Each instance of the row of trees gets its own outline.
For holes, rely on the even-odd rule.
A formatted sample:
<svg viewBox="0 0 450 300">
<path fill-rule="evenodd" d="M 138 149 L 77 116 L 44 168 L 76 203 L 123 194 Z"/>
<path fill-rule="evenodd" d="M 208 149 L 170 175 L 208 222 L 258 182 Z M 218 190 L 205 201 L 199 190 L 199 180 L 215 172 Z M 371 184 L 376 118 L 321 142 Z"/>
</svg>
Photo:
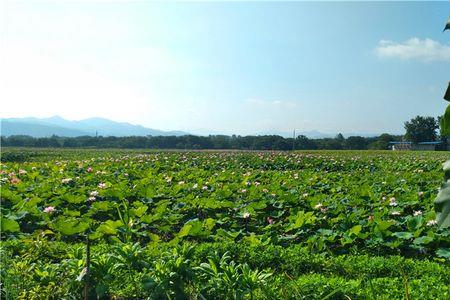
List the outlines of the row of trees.
<svg viewBox="0 0 450 300">
<path fill-rule="evenodd" d="M 5 147 L 28 147 L 101 148 L 132 148 L 137 149 L 141 148 L 158 149 L 229 149 L 252 150 L 313 150 L 317 149 L 344 150 L 389 149 L 389 142 L 405 140 L 415 142 L 442 140 L 446 145 L 446 136 L 436 134 L 439 127 L 440 118 L 418 116 L 404 123 L 406 132 L 405 136 L 394 136 L 386 133 L 376 137 L 351 136 L 347 138 L 340 134 L 333 138 L 310 139 L 303 135 L 294 138 L 285 138 L 275 135 L 253 136 L 221 135 L 199 136 L 190 135 L 180 136 L 154 136 L 102 137 L 83 136 L 77 137 L 63 137 L 55 136 L 44 138 L 36 138 L 29 136 L 17 136 L 1 137 L 1 145 Z"/>
<path fill-rule="evenodd" d="M 388 149 L 388 142 L 395 140 L 401 140 L 401 136 L 394 136 L 387 134 L 383 134 L 377 137 L 373 137 L 351 136 L 345 139 L 342 134 L 339 134 L 333 138 L 311 139 L 301 135 L 296 138 L 295 141 L 291 138 L 285 138 L 275 135 L 253 136 L 228 136 L 222 135 L 200 136 L 189 135 L 176 137 L 177 136 L 158 136 L 98 137 L 85 136 L 75 137 L 62 137 L 54 136 L 46 138 L 35 138 L 28 136 L 19 136 L 1 137 L 1 145 L 5 147 L 53 147 L 76 148 L 81 147 L 86 148 L 125 148 L 174 149 L 230 149 L 253 150 L 290 150 L 294 149 L 299 150 L 330 149 L 343 150 Z"/>
</svg>

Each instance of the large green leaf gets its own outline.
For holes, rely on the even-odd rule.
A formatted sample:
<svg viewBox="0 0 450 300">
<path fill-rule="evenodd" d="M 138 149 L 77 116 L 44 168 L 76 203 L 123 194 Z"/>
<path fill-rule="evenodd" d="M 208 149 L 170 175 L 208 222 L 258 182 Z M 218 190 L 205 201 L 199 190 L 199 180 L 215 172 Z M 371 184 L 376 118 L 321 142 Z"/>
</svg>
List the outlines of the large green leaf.
<svg viewBox="0 0 450 300">
<path fill-rule="evenodd" d="M 180 230 L 178 234 L 176 235 L 181 238 L 187 236 L 189 233 L 192 227 L 192 224 L 185 224 Z"/>
<path fill-rule="evenodd" d="M 182 227 L 177 236 L 181 238 L 182 237 L 188 236 L 199 237 L 205 237 L 209 235 L 210 234 L 210 230 L 214 227 L 215 223 L 214 219 L 208 219 L 203 222 L 197 219 L 193 219 L 185 223 L 186 224 Z"/>
<path fill-rule="evenodd" d="M 445 181 L 449 180 L 450 178 L 450 160 L 446 161 L 443 165 L 444 175 Z"/>
<path fill-rule="evenodd" d="M 89 224 L 87 222 L 79 220 L 73 219 L 69 219 L 61 218 L 55 223 L 54 228 L 60 232 L 64 235 L 71 235 L 81 233 L 85 231 L 85 230 L 89 228 Z"/>
<path fill-rule="evenodd" d="M 360 225 L 356 225 L 352 227 L 349 231 L 349 235 L 353 235 L 352 234 L 356 236 L 358 236 L 358 235 L 361 231 L 362 230 L 362 226 Z"/>
<path fill-rule="evenodd" d="M 445 228 L 450 227 L 450 185 L 448 181 L 446 181 L 441 187 L 441 188 L 434 202 L 438 225 L 441 228 Z"/>
<path fill-rule="evenodd" d="M 422 226 L 423 222 L 423 217 L 421 216 L 414 216 L 416 217 L 412 217 L 407 220 L 407 226 L 410 231 L 415 231 L 419 229 Z"/>
<path fill-rule="evenodd" d="M 149 206 L 143 205 L 136 208 L 131 210 L 131 211 L 134 215 L 138 217 L 142 217 L 147 210 Z"/>
<path fill-rule="evenodd" d="M 392 235 L 397 237 L 401 239 L 406 239 L 404 240 L 410 239 L 414 236 L 413 235 L 411 232 L 396 232 L 392 234 Z"/>
<path fill-rule="evenodd" d="M 20 231 L 20 227 L 18 222 L 17 221 L 5 218 L 1 218 L 1 231 L 4 232 L 16 232 Z"/>
<path fill-rule="evenodd" d="M 420 244 L 420 245 L 424 244 L 428 244 L 433 241 L 433 238 L 429 236 L 422 236 L 424 237 L 419 237 L 414 240 L 413 243 L 416 244 Z"/>
<path fill-rule="evenodd" d="M 288 230 L 290 230 L 300 228 L 305 224 L 313 224 L 316 219 L 313 212 L 309 212 L 299 211 L 295 216 L 291 216 L 290 219 L 294 221 L 294 223 L 291 223 L 291 225 Z"/>
<path fill-rule="evenodd" d="M 124 225 L 122 221 L 120 220 L 115 221 L 111 220 L 107 220 L 107 221 L 103 223 L 97 228 L 97 232 L 99 232 L 106 235 L 113 235 L 117 234 L 117 228 Z"/>
<path fill-rule="evenodd" d="M 441 248 L 437 250 L 436 253 L 438 257 L 442 257 L 445 258 L 450 259 L 450 249 L 448 248 Z"/>
<path fill-rule="evenodd" d="M 444 135 L 450 135 L 450 103 L 447 107 L 443 117 L 441 120 L 440 127 L 441 125 L 441 133 Z"/>
</svg>

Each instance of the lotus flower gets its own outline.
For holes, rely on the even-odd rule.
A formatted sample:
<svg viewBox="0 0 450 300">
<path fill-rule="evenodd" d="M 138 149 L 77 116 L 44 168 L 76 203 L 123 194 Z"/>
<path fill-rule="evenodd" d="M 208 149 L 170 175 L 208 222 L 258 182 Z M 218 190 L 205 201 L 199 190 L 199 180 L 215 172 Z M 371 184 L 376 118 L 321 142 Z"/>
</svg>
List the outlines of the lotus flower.
<svg viewBox="0 0 450 300">
<path fill-rule="evenodd" d="M 426 225 L 429 226 L 433 226 L 437 224 L 437 220 L 431 220 L 427 222 Z"/>
<path fill-rule="evenodd" d="M 53 206 L 49 206 L 45 208 L 44 208 L 43 212 L 46 213 L 52 213 L 56 210 Z"/>
<path fill-rule="evenodd" d="M 72 180 L 72 178 L 65 178 L 60 181 L 64 184 L 70 183 Z"/>
</svg>

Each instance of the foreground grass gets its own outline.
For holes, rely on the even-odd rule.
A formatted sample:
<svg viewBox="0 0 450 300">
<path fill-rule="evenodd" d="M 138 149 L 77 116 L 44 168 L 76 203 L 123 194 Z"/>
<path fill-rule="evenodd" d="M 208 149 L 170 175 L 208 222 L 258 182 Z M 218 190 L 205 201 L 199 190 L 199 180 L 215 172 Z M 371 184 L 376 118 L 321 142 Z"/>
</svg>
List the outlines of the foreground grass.
<svg viewBox="0 0 450 300">
<path fill-rule="evenodd" d="M 247 264 L 253 270 L 261 270 L 273 274 L 266 282 L 254 290 L 253 298 L 262 299 L 369 299 L 404 299 L 407 293 L 411 299 L 449 299 L 450 271 L 448 264 L 441 261 L 432 261 L 425 259 L 406 259 L 398 255 L 388 256 L 378 256 L 354 254 L 340 255 L 314 254 L 305 248 L 294 244 L 288 247 L 276 246 L 250 246 L 243 243 L 201 243 L 182 248 L 178 247 L 172 248 L 160 245 L 143 247 L 130 244 L 111 245 L 101 244 L 94 246 L 92 260 L 93 268 L 91 282 L 104 298 L 116 296 L 135 299 L 158 298 L 191 298 L 196 299 L 221 297 L 224 291 L 215 291 L 212 285 L 208 286 L 197 267 L 211 259 L 217 259 L 227 253 L 236 264 Z M 7 267 L 2 269 L 2 287 L 4 295 L 11 299 L 44 299 L 79 298 L 82 285 L 76 278 L 82 272 L 84 259 L 83 244 L 68 245 L 60 242 L 29 241 L 25 243 L 17 241 L 9 241 L 2 244 L 2 264 Z M 238 284 L 223 287 L 232 296 Z M 148 286 L 149 278 L 163 286 Z M 241 298 L 250 297 L 250 293 L 243 292 Z M 183 286 L 181 291 L 171 281 Z"/>
</svg>

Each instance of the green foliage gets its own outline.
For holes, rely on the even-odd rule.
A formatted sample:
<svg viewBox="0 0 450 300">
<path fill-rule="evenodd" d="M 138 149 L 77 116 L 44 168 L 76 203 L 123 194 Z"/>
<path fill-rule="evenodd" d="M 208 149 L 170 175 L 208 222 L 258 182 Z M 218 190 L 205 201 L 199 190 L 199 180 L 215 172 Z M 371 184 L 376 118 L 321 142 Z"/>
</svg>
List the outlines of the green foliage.
<svg viewBox="0 0 450 300">
<path fill-rule="evenodd" d="M 228 252 L 225 252 L 219 259 L 217 256 L 208 258 L 208 263 L 202 263 L 197 269 L 200 273 L 199 275 L 203 282 L 203 287 L 200 293 L 210 298 L 241 299 L 245 299 L 248 294 L 252 300 L 255 292 L 259 289 L 264 289 L 267 283 L 267 279 L 273 274 L 271 273 L 257 270 L 253 270 L 246 264 L 237 264 L 233 261 L 231 259 Z"/>
<path fill-rule="evenodd" d="M 1 220 L 1 232 L 16 232 L 20 231 L 20 227 L 18 222 L 17 221 L 2 217 Z"/>
<path fill-rule="evenodd" d="M 448 161 L 443 165 L 444 172 L 444 176 L 445 182 L 443 183 L 434 203 L 437 214 L 437 219 L 439 227 L 444 229 L 450 227 L 450 187 L 449 183 L 450 177 L 450 161 Z M 442 134 L 446 135 L 450 134 L 450 104 L 446 110 L 442 119 L 441 120 Z M 444 99 L 450 102 L 450 82 L 444 98 Z M 450 18 L 444 29 L 444 31 L 449 29 L 450 23 Z"/>
<path fill-rule="evenodd" d="M 87 229 L 89 228 L 89 223 L 85 221 L 75 219 L 61 218 L 54 223 L 53 229 L 55 229 L 60 232 L 64 235 L 72 235 L 82 233 Z"/>
<path fill-rule="evenodd" d="M 193 250 L 192 246 L 184 245 L 183 247 L 174 249 L 163 254 L 161 258 L 156 261 L 152 269 L 150 269 L 143 279 L 142 282 L 145 290 L 149 291 L 152 297 L 159 298 L 167 297 L 167 299 L 187 299 L 188 297 L 185 287 L 194 276 L 194 270 L 191 265 L 190 260 Z"/>
<path fill-rule="evenodd" d="M 440 127 L 437 121 L 434 117 L 430 117 L 416 116 L 416 117 L 407 122 L 406 121 L 404 125 L 406 132 L 405 136 L 407 140 L 411 141 L 414 143 L 422 142 L 435 141 L 437 136 L 435 131 Z"/>
<path fill-rule="evenodd" d="M 436 198 L 434 203 L 436 212 L 437 212 L 437 216 L 438 226 L 441 228 L 446 228 L 450 227 L 450 185 L 449 181 L 450 177 L 450 161 L 445 162 L 443 167 L 444 173 L 445 182 L 441 186 L 440 190 Z"/>
<path fill-rule="evenodd" d="M 443 266 L 448 263 L 449 237 L 448 231 L 436 228 L 433 201 L 435 187 L 440 181 L 439 165 L 446 159 L 446 153 L 340 152 L 194 152 L 155 152 L 145 153 L 129 151 L 51 151 L 35 161 L 2 163 L 1 168 L 2 247 L 8 248 L 2 265 L 11 266 L 2 271 L 3 293 L 18 299 L 38 299 L 40 289 L 44 298 L 80 298 L 85 278 L 85 243 L 87 234 L 91 242 L 90 297 L 113 297 L 163 299 L 207 298 L 214 299 L 222 295 L 228 298 L 339 298 L 344 297 L 367 298 L 373 288 L 378 294 L 402 295 L 403 271 L 413 274 L 410 283 L 411 293 L 420 297 L 419 291 L 433 295 L 447 283 L 448 273 Z M 395 284 L 391 285 L 381 279 L 387 276 L 392 277 Z M 360 279 L 370 275 L 372 285 Z M 397 294 L 385 289 L 401 290 Z"/>
</svg>

